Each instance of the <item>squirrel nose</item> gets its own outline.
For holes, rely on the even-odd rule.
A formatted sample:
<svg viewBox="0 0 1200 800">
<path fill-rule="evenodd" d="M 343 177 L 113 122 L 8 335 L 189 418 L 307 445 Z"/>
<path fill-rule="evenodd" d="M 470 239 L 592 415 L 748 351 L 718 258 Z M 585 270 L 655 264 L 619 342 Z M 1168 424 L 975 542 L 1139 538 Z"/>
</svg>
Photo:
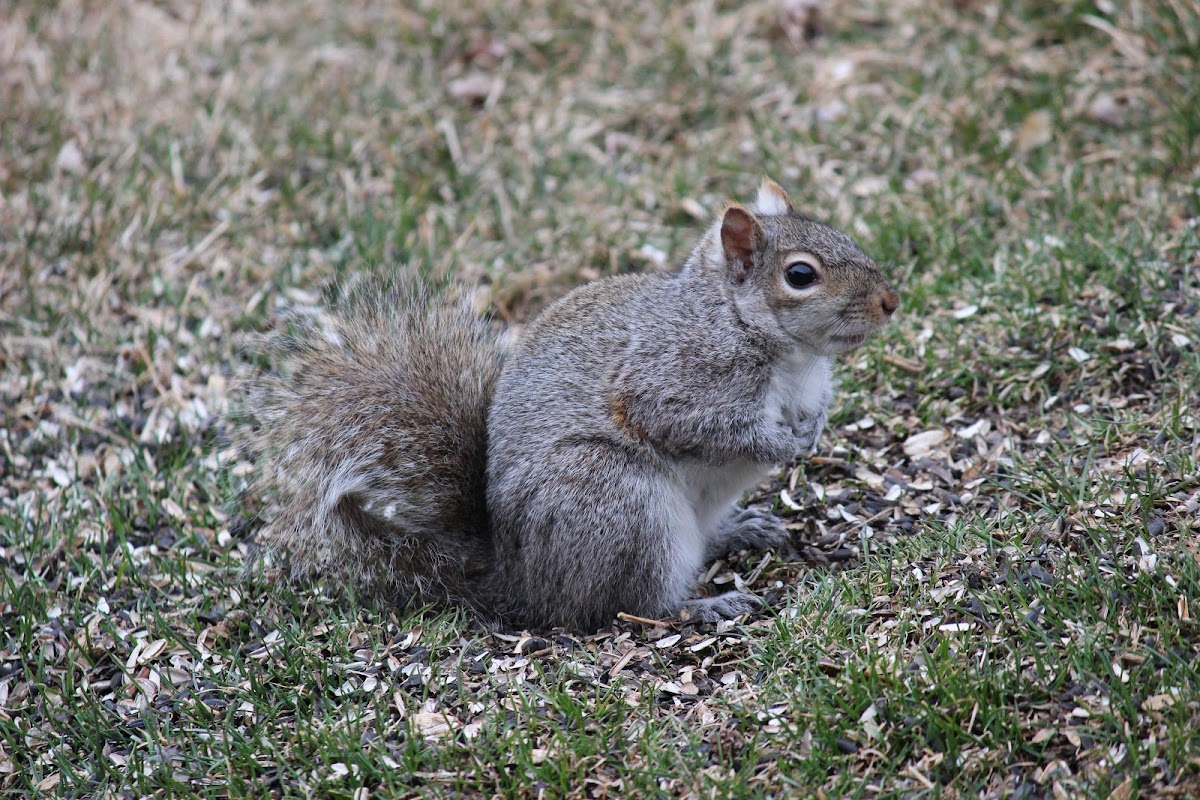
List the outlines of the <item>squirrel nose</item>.
<svg viewBox="0 0 1200 800">
<path fill-rule="evenodd" d="M 880 304 L 883 311 L 886 316 L 890 316 L 895 312 L 899 305 L 900 299 L 899 295 L 896 291 L 889 289 L 884 292 L 880 298 Z"/>
</svg>

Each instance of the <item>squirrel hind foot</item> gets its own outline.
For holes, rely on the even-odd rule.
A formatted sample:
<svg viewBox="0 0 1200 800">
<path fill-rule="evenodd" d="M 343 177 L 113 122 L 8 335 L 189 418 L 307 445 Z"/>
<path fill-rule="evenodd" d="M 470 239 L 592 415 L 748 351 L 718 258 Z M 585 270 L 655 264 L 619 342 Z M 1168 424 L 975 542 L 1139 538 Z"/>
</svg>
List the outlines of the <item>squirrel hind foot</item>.
<svg viewBox="0 0 1200 800">
<path fill-rule="evenodd" d="M 731 591 L 714 597 L 698 598 L 688 600 L 681 604 L 676 613 L 681 622 L 701 621 L 706 622 L 717 622 L 723 620 L 732 619 L 755 610 L 762 605 L 762 601 L 750 593 L 742 591 Z"/>
</svg>

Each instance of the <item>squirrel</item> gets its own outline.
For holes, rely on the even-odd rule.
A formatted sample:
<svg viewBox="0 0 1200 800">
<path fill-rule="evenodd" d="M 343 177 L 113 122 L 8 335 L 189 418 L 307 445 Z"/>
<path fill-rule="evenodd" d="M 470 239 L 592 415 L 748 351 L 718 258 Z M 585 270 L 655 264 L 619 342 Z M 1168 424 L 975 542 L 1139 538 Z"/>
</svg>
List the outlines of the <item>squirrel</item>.
<svg viewBox="0 0 1200 800">
<path fill-rule="evenodd" d="M 395 283 L 384 291 L 360 291 L 322 326 L 304 323 L 269 353 L 278 364 L 251 377 L 242 392 L 243 418 L 232 425 L 233 438 L 256 466 L 251 490 L 264 500 L 268 514 L 256 540 L 295 578 L 325 575 L 392 598 L 464 604 L 490 625 L 598 630 L 622 612 L 644 617 L 707 621 L 736 618 L 759 604 L 747 591 L 695 596 L 705 565 L 732 551 L 771 548 L 789 536 L 778 517 L 737 503 L 777 465 L 812 453 L 825 425 L 832 389 L 832 361 L 887 323 L 901 300 L 874 262 L 843 232 L 798 213 L 780 185 L 764 177 L 753 204 L 728 202 L 676 271 L 608 277 L 573 290 L 541 313 L 510 349 L 500 332 L 476 314 L 464 293 Z"/>
</svg>

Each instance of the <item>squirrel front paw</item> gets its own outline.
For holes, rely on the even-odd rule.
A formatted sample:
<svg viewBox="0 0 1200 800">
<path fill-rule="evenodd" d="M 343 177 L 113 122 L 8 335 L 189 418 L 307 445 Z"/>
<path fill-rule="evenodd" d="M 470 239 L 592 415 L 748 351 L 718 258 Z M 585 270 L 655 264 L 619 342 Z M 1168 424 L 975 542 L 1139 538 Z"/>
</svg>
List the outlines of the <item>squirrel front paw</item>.
<svg viewBox="0 0 1200 800">
<path fill-rule="evenodd" d="M 826 424 L 826 414 L 823 412 L 819 414 L 807 416 L 801 415 L 793 419 L 791 423 L 792 431 L 796 444 L 796 456 L 808 456 L 814 451 Z"/>
<path fill-rule="evenodd" d="M 781 519 L 768 511 L 756 508 L 747 508 L 734 511 L 724 522 L 706 551 L 706 562 L 711 562 L 729 553 L 744 550 L 764 550 L 784 544 L 789 540 L 790 535 Z"/>
<path fill-rule="evenodd" d="M 692 599 L 684 602 L 678 610 L 677 614 L 681 622 L 701 621 L 706 622 L 715 622 L 726 619 L 732 619 L 754 610 L 763 604 L 752 594 L 742 591 L 731 591 L 714 597 Z"/>
</svg>

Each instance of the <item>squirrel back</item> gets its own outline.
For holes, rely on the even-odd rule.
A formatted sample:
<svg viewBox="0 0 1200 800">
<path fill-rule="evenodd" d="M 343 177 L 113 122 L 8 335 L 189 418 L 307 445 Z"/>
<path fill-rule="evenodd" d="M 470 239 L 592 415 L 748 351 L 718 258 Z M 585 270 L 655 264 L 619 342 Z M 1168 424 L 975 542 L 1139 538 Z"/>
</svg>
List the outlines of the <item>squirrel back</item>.
<svg viewBox="0 0 1200 800">
<path fill-rule="evenodd" d="M 464 602 L 477 608 L 486 603 L 479 595 L 492 559 L 485 497 L 486 417 L 504 358 L 498 333 L 475 314 L 468 297 L 399 282 L 383 287 L 359 287 L 321 324 L 312 319 L 291 319 L 293 331 L 267 336 L 264 354 L 273 365 L 251 378 L 243 393 L 242 421 L 234 428 L 237 440 L 256 465 L 253 491 L 268 503 L 267 523 L 256 535 L 264 553 L 275 558 L 290 578 L 329 576 L 349 582 L 365 593 Z"/>
</svg>

